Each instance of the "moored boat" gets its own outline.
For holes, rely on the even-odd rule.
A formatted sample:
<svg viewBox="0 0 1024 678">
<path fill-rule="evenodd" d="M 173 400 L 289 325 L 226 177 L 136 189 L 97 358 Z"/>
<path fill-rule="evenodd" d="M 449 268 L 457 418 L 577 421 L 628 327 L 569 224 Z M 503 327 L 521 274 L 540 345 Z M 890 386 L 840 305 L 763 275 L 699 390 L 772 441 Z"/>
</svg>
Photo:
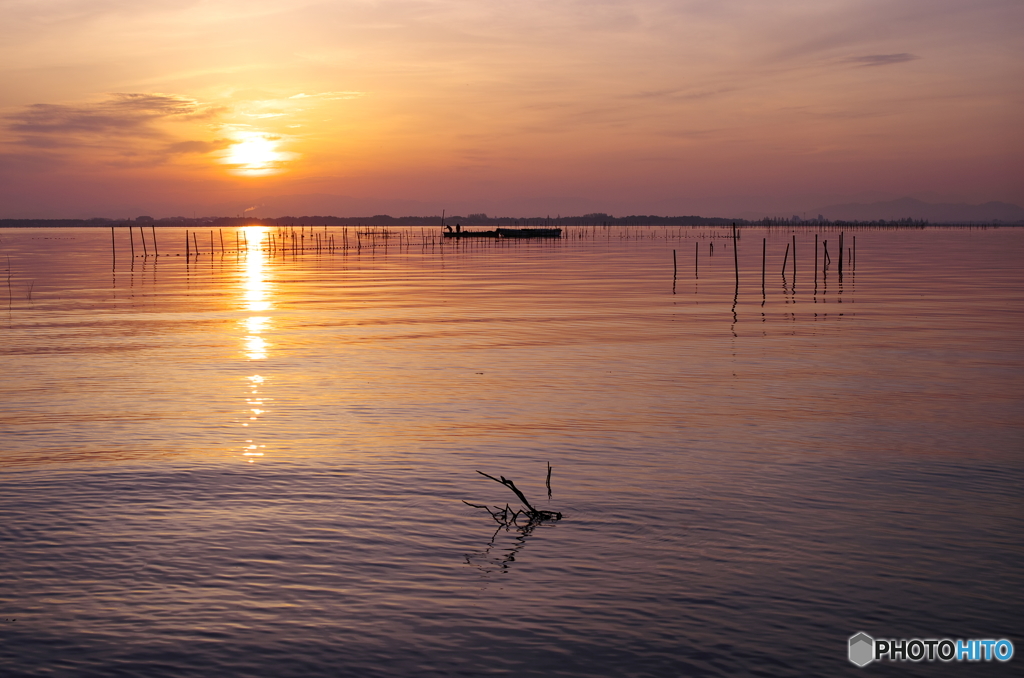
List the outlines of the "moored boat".
<svg viewBox="0 0 1024 678">
<path fill-rule="evenodd" d="M 537 237 L 548 238 L 560 238 L 562 229 L 558 228 L 503 228 L 499 227 L 494 230 L 486 231 L 468 231 L 464 230 L 443 232 L 444 237 L 449 238 L 474 237 L 511 238 L 533 238 Z"/>
</svg>

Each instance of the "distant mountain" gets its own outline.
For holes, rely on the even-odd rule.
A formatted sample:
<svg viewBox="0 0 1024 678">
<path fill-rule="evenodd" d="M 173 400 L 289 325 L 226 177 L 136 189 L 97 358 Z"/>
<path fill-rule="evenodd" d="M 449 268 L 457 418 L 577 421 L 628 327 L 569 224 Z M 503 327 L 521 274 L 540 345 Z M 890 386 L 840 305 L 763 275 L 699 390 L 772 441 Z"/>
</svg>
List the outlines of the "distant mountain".
<svg viewBox="0 0 1024 678">
<path fill-rule="evenodd" d="M 868 204 L 853 203 L 823 206 L 809 211 L 814 214 L 822 214 L 826 219 L 851 221 L 894 220 L 908 218 L 924 220 L 934 223 L 991 223 L 997 221 L 1007 223 L 1024 222 L 1024 208 L 1014 204 L 999 202 L 990 202 L 978 205 L 944 203 L 936 204 L 928 203 L 912 198 L 907 197 L 895 200 Z"/>
</svg>

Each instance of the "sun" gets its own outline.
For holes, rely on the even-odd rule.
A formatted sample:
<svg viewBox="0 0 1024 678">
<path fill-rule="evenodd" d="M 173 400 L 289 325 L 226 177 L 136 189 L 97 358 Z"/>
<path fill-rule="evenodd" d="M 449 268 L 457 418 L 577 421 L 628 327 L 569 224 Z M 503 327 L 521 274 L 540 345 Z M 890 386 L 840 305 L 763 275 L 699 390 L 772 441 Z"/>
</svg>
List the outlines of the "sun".
<svg viewBox="0 0 1024 678">
<path fill-rule="evenodd" d="M 222 162 L 229 166 L 232 173 L 247 176 L 260 176 L 278 173 L 284 170 L 286 163 L 297 155 L 296 154 L 279 150 L 281 138 L 261 132 L 239 132 L 236 140 L 226 151 Z"/>
</svg>

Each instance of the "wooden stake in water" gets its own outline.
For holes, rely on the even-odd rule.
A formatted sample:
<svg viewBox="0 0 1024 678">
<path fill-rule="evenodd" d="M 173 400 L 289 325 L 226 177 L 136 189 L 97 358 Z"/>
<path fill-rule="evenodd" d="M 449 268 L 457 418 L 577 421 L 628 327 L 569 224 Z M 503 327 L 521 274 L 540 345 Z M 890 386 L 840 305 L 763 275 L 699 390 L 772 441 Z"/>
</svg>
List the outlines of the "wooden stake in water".
<svg viewBox="0 0 1024 678">
<path fill-rule="evenodd" d="M 732 225 L 733 234 L 734 256 L 734 260 L 735 278 L 737 289 L 739 284 L 738 261 L 737 233 L 735 221 Z"/>
<path fill-rule="evenodd" d="M 765 281 L 766 259 L 766 238 L 763 238 L 762 257 L 762 295 L 765 296 Z"/>
<path fill-rule="evenodd" d="M 187 259 L 191 256 L 190 251 L 189 235 L 189 231 L 186 229 L 185 235 L 186 247 L 186 257 Z"/>
<path fill-rule="evenodd" d="M 790 249 L 790 245 L 791 244 L 787 243 L 786 251 L 785 252 L 783 265 L 781 271 L 784 278 L 785 272 L 787 266 L 789 253 Z"/>
<path fill-rule="evenodd" d="M 144 232 L 144 228 L 140 225 L 140 236 L 144 252 L 144 258 L 148 258 L 148 249 L 145 242 Z"/>
<path fill-rule="evenodd" d="M 676 284 L 677 278 L 677 256 L 676 251 L 677 250 L 673 249 L 673 293 L 675 293 Z"/>
<path fill-rule="evenodd" d="M 130 243 L 131 247 L 131 254 L 133 260 L 135 256 L 134 244 L 133 233 L 133 227 L 129 224 Z"/>
<path fill-rule="evenodd" d="M 155 233 L 155 226 L 151 225 L 151 231 L 153 246 L 154 244 L 155 257 L 159 256 L 156 236 Z"/>
<path fill-rule="evenodd" d="M 838 271 L 840 279 L 840 282 L 842 282 L 843 266 L 844 242 L 844 233 L 840 232 L 839 250 Z"/>
<path fill-rule="evenodd" d="M 814 277 L 815 291 L 817 287 L 818 273 L 818 234 L 815 234 L 815 248 L 814 271 Z"/>
<path fill-rule="evenodd" d="M 793 280 L 794 292 L 795 290 L 795 285 L 797 269 L 796 258 L 797 253 L 796 249 L 796 245 L 795 234 L 792 237 L 793 264 Z"/>
<path fill-rule="evenodd" d="M 116 258 L 115 235 L 114 228 L 115 227 L 111 226 L 111 235 L 112 257 L 112 270 L 116 270 Z"/>
<path fill-rule="evenodd" d="M 698 268 L 699 262 L 699 242 L 695 242 L 695 279 L 699 279 L 699 272 Z"/>
</svg>

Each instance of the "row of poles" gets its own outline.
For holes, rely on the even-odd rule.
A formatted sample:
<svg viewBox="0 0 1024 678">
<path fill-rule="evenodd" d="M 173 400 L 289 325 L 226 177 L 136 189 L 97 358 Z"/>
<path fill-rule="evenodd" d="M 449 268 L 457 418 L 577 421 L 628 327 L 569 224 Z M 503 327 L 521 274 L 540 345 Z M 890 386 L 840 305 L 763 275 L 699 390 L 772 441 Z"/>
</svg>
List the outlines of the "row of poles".
<svg viewBox="0 0 1024 678">
<path fill-rule="evenodd" d="M 311 226 L 309 235 L 316 243 L 310 248 L 305 246 L 305 228 L 298 237 L 293 231 L 277 234 L 278 238 L 268 232 L 267 243 L 261 243 L 261 248 L 276 252 L 280 246 L 293 251 L 311 249 L 319 251 L 326 249 L 334 250 L 334 235 L 315 233 Z M 160 256 L 155 227 L 151 226 L 149 244 L 147 241 L 144 227 L 138 226 L 142 255 L 136 255 L 136 245 L 135 226 L 128 227 L 131 256 L 133 261 L 138 256 L 145 258 Z M 187 260 L 202 254 L 197 239 L 197 232 L 185 230 L 185 255 Z M 249 250 L 248 235 L 243 229 L 235 232 L 235 253 Z M 111 227 L 111 244 L 112 262 L 115 269 L 117 264 L 117 250 L 115 232 L 115 227 Z M 222 229 L 217 229 L 221 254 L 227 253 Z M 209 233 L 210 241 L 210 254 L 216 253 L 216 245 L 212 229 Z M 345 233 L 345 246 L 347 247 L 347 227 Z M 152 256 L 149 250 L 152 245 Z"/>
<path fill-rule="evenodd" d="M 413 233 L 405 229 L 394 231 L 382 230 L 354 231 L 350 240 L 349 226 L 342 228 L 338 238 L 325 226 L 321 228 L 309 226 L 297 230 L 292 227 L 280 227 L 274 231 L 268 231 L 259 246 L 259 250 L 269 252 L 271 256 L 307 252 L 361 251 L 363 247 L 376 248 L 382 242 L 384 247 L 397 240 L 397 246 L 409 247 L 416 243 Z M 204 254 L 216 254 L 219 241 L 220 254 L 248 252 L 250 248 L 247 231 L 243 228 L 235 230 L 235 246 L 233 250 L 229 250 L 224 238 L 223 229 L 218 228 L 216 232 L 209 230 L 209 250 L 204 253 L 198 241 L 198 231 L 186 229 L 184 237 L 184 254 L 187 261 Z M 132 261 L 139 257 L 161 256 L 158 249 L 155 227 L 150 227 L 151 234 L 148 241 L 143 227 L 128 225 Z M 434 235 L 421 228 L 419 242 L 423 247 L 446 243 L 442 233 Z M 115 269 L 117 265 L 117 248 L 115 234 L 115 227 L 111 227 L 111 242 L 112 262 Z M 142 254 L 137 254 L 135 228 L 138 228 Z M 460 238 L 452 245 L 464 245 Z M 473 241 L 482 239 L 468 238 Z"/>
<path fill-rule="evenodd" d="M 652 227 L 637 227 L 590 226 L 563 229 L 563 239 L 585 239 L 617 237 L 624 240 L 645 239 L 663 239 L 685 238 L 690 236 L 685 227 L 664 227 L 660 234 Z M 324 236 L 320 236 L 320 227 L 304 226 L 297 232 L 292 226 L 276 227 L 277 234 L 267 236 L 279 243 L 282 232 L 287 238 L 297 233 L 301 239 L 306 239 L 306 233 L 317 241 L 314 247 L 307 247 L 303 244 L 296 244 L 295 250 L 330 249 L 334 234 L 328 232 L 328 227 L 323 225 Z M 138 227 L 142 257 L 150 256 L 144 227 L 129 225 L 129 242 L 134 259 L 136 255 L 134 230 Z M 379 232 L 371 231 L 360 233 L 357 229 L 356 234 L 373 237 L 393 238 L 397 233 L 398 239 L 412 242 L 406 229 L 391 232 L 385 229 Z M 186 255 L 201 254 L 196 236 L 197 231 L 186 231 Z M 155 227 L 151 225 L 149 243 L 153 249 L 152 256 L 159 256 Z M 424 243 L 445 241 L 444 237 L 429 235 L 421 228 L 421 239 Z M 701 231 L 697 236 L 703 239 L 728 237 Z M 219 228 L 222 254 L 227 251 L 223 241 L 223 230 Z M 210 235 L 210 249 L 216 251 L 212 229 Z M 347 243 L 349 227 L 343 227 L 342 232 Z M 112 249 L 114 245 L 115 226 L 111 226 Z M 275 242 L 270 242 L 271 247 L 275 246 Z"/>
<path fill-rule="evenodd" d="M 846 248 L 844 240 L 846 234 L 841 231 L 839 235 L 839 245 L 838 276 L 841 283 L 843 276 L 843 260 L 845 255 L 852 270 L 856 271 L 856 236 L 853 236 L 852 246 Z M 792 250 L 792 272 L 794 288 L 797 274 L 797 250 L 796 235 L 793 234 L 791 243 L 787 243 L 781 272 L 784 278 L 790 258 L 790 253 Z M 732 235 L 734 260 L 735 282 L 738 289 L 739 285 L 738 236 L 737 226 L 732 224 Z M 823 276 L 827 277 L 828 267 L 832 262 L 828 247 L 828 239 L 822 240 L 823 252 L 821 271 Z M 766 266 L 767 258 L 767 238 L 763 238 L 762 245 L 762 270 L 761 281 L 762 295 L 765 295 Z M 814 285 L 818 284 L 819 236 L 816 232 L 815 237 L 815 244 Z M 699 260 L 700 242 L 695 242 L 694 278 L 699 280 Z M 677 250 L 673 249 L 673 292 L 675 289 L 678 273 Z M 713 255 L 714 242 L 710 242 L 709 251 Z"/>
<path fill-rule="evenodd" d="M 138 226 L 139 233 L 144 254 L 142 255 L 146 258 L 150 257 L 146 241 L 144 227 Z M 159 252 L 156 235 L 155 227 L 151 225 L 151 243 L 153 247 L 153 257 L 160 257 Z M 116 268 L 116 252 L 115 227 L 111 226 L 112 265 Z M 133 261 L 135 257 L 134 226 L 129 226 L 129 237 L 131 250 L 131 254 Z"/>
<path fill-rule="evenodd" d="M 261 243 L 260 248 L 275 254 L 280 251 L 284 254 L 310 250 L 320 252 L 325 251 L 334 252 L 337 248 L 334 233 L 328 233 L 326 225 L 322 234 L 311 226 L 308 233 L 313 245 L 307 248 L 305 227 L 297 233 L 294 228 L 278 229 L 277 233 L 268 232 L 265 243 Z M 856 270 L 856 236 L 853 236 L 853 245 L 849 249 L 844 246 L 845 233 L 841 231 L 839 235 L 839 248 L 838 273 L 841 281 L 843 274 L 843 254 L 847 255 L 852 267 Z M 150 257 L 149 245 L 153 245 L 153 257 L 160 257 L 155 227 L 150 225 L 150 240 L 147 244 L 144 226 L 138 226 L 143 258 Z M 797 269 L 797 255 L 796 236 L 792 235 L 792 243 L 787 243 L 782 269 L 784 276 L 792 253 L 792 276 L 795 284 Z M 185 253 L 187 259 L 201 254 L 196 232 L 185 230 Z M 235 230 L 235 252 L 249 251 L 248 235 L 244 230 Z M 739 283 L 738 246 L 739 233 L 733 223 L 732 232 L 736 285 Z M 362 235 L 371 236 L 375 247 L 376 236 L 381 235 L 386 240 L 392 236 L 388 231 L 360 233 L 356 230 L 356 250 L 362 249 Z M 827 275 L 827 268 L 832 262 L 828 247 L 828 240 L 823 240 L 822 274 Z M 762 252 L 762 292 L 765 286 L 767 241 L 764 237 Z M 136 257 L 134 226 L 129 226 L 129 241 L 132 259 Z M 815 233 L 815 284 L 817 284 L 819 252 L 819 235 Z M 699 258 L 700 242 L 695 244 L 694 277 L 699 279 Z M 112 262 L 116 269 L 116 254 L 115 227 L 111 227 Z M 673 248 L 673 287 L 678 277 L 677 251 Z M 342 249 L 349 250 L 348 227 L 342 230 Z M 227 253 L 222 229 L 217 229 L 220 243 L 221 254 Z M 211 255 L 216 251 L 214 233 L 211 229 L 209 233 Z M 421 240 L 425 246 L 428 238 L 425 231 L 421 228 Z M 399 239 L 405 244 L 411 244 L 411 238 L 403 238 L 400 232 Z M 709 245 L 712 256 L 714 245 L 713 240 Z M 431 236 L 431 244 L 436 240 Z"/>
</svg>

